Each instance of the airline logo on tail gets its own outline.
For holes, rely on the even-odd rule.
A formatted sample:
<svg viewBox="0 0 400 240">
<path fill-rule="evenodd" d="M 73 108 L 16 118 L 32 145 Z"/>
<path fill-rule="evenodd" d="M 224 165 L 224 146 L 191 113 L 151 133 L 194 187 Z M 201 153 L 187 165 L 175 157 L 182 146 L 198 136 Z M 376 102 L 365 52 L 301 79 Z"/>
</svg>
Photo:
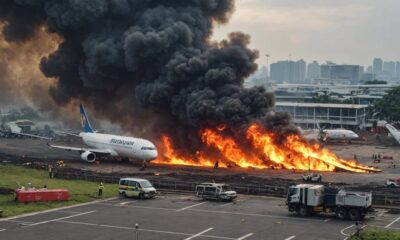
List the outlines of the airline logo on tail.
<svg viewBox="0 0 400 240">
<path fill-rule="evenodd" d="M 82 104 L 80 104 L 81 123 L 83 128 L 83 131 L 87 133 L 87 132 L 91 133 L 94 132 L 90 124 L 89 119 L 88 119 L 84 108 Z"/>
</svg>

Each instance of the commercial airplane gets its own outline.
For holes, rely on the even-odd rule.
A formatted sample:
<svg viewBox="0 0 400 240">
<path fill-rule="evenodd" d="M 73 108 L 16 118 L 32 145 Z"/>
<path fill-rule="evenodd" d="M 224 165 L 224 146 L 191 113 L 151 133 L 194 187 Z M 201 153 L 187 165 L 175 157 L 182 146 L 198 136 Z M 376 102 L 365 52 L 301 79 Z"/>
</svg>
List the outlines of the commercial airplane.
<svg viewBox="0 0 400 240">
<path fill-rule="evenodd" d="M 400 144 L 400 131 L 390 124 L 386 123 L 385 126 L 396 141 Z"/>
<path fill-rule="evenodd" d="M 321 129 L 317 123 L 317 125 L 319 129 L 307 130 L 301 130 L 301 131 L 303 135 L 306 139 L 318 139 L 323 141 L 326 142 L 330 140 L 348 140 L 350 143 L 351 141 L 359 138 L 359 135 L 352 131 L 347 129 Z"/>
<path fill-rule="evenodd" d="M 92 128 L 84 108 L 82 104 L 80 106 L 80 111 L 83 129 L 84 131 L 75 136 L 81 137 L 83 141 L 89 148 L 83 147 L 82 148 L 76 147 L 63 146 L 47 144 L 52 148 L 63 149 L 69 151 L 75 151 L 79 152 L 82 160 L 89 162 L 94 162 L 98 156 L 105 157 L 119 157 L 135 159 L 144 161 L 144 164 L 157 158 L 157 149 L 153 143 L 145 139 L 123 136 L 100 133 L 95 132 Z"/>
</svg>

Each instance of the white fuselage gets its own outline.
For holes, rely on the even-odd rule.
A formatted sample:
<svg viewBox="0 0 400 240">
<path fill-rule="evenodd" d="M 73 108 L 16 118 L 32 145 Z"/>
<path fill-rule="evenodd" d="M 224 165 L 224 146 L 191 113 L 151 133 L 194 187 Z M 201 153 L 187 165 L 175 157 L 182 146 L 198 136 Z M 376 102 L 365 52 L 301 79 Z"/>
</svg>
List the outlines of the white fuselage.
<svg viewBox="0 0 400 240">
<path fill-rule="evenodd" d="M 147 140 L 138 138 L 107 134 L 95 133 L 85 133 L 83 132 L 79 134 L 85 144 L 92 148 L 97 149 L 104 149 L 108 150 L 111 156 L 118 156 L 122 157 L 138 159 L 146 161 L 150 161 L 156 159 L 158 154 L 154 144 Z"/>
<path fill-rule="evenodd" d="M 329 139 L 340 140 L 350 140 L 357 139 L 360 137 L 356 133 L 350 130 L 344 129 L 333 129 L 331 130 L 323 130 L 324 135 L 325 133 L 325 138 Z"/>
<path fill-rule="evenodd" d="M 349 140 L 358 139 L 359 137 L 356 133 L 350 130 L 344 129 L 330 129 L 322 130 L 322 135 L 320 130 L 316 129 L 310 130 L 304 130 L 300 129 L 301 132 L 306 139 L 317 139 L 321 138 L 325 140 Z"/>
</svg>

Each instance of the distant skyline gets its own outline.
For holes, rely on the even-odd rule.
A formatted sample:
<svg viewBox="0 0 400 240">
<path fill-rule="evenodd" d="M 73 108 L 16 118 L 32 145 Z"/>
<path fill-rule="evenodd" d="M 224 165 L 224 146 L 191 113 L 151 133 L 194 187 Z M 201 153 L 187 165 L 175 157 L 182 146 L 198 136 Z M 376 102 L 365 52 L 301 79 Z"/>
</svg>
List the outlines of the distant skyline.
<svg viewBox="0 0 400 240">
<path fill-rule="evenodd" d="M 328 60 L 340 64 L 357 64 L 365 66 L 372 65 L 373 57 L 379 57 L 386 61 L 400 61 L 400 46 L 399 42 L 400 36 L 400 16 L 398 12 L 400 8 L 400 1 L 396 0 L 334 0 L 329 1 L 325 0 L 236 0 L 236 10 L 227 24 L 216 27 L 213 38 L 219 40 L 225 38 L 230 31 L 241 31 L 251 35 L 251 47 L 260 50 L 260 57 L 257 61 L 261 67 L 267 63 L 265 54 L 270 54 L 269 63 L 287 59 L 297 60 L 302 58 L 308 62 L 316 60 L 322 64 Z"/>
</svg>

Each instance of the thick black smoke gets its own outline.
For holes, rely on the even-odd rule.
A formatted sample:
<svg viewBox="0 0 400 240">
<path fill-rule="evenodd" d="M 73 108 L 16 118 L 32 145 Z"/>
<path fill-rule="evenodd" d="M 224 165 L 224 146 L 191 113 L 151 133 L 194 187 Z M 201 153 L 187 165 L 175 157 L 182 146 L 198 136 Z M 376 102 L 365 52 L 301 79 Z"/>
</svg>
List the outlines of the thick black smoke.
<svg viewBox="0 0 400 240">
<path fill-rule="evenodd" d="M 41 60 L 40 68 L 47 77 L 56 77 L 59 83 L 49 89 L 49 93 L 57 104 L 64 105 L 78 99 L 94 107 L 96 111 L 127 127 L 135 125 L 141 127 L 151 126 L 153 135 L 158 137 L 161 132 L 171 135 L 180 147 L 189 150 L 195 148 L 198 141 L 198 131 L 201 127 L 218 125 L 224 123 L 234 129 L 255 121 L 261 122 L 265 126 L 276 131 L 286 131 L 291 129 L 290 117 L 284 114 L 271 113 L 274 103 L 273 96 L 261 88 L 243 89 L 243 80 L 256 70 L 257 66 L 255 62 L 258 52 L 247 47 L 250 40 L 249 36 L 239 32 L 231 33 L 227 40 L 217 43 L 210 41 L 214 25 L 227 22 L 234 9 L 234 0 L 66 0 L 62 1 L 46 0 L 0 0 L 0 21 L 7 22 L 3 32 L 8 41 L 28 41 L 36 28 L 45 24 L 51 33 L 56 33 L 63 39 L 58 50 Z"/>
</svg>

